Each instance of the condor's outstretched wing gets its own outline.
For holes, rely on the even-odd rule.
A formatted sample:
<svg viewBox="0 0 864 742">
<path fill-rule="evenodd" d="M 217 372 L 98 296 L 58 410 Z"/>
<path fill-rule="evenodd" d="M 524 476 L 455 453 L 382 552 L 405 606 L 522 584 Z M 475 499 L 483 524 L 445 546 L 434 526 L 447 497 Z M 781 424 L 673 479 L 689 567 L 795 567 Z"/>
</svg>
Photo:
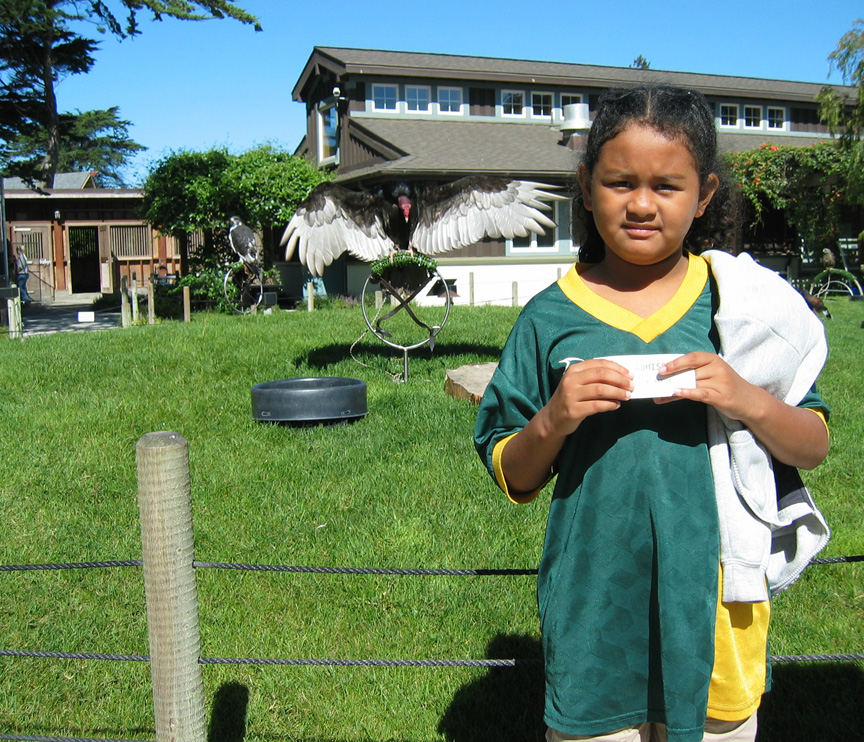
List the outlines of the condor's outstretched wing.
<svg viewBox="0 0 864 742">
<path fill-rule="evenodd" d="M 412 246 L 420 252 L 431 255 L 471 245 L 486 237 L 509 239 L 528 236 L 529 231 L 544 235 L 544 228 L 553 228 L 556 224 L 545 214 L 552 209 L 547 201 L 566 200 L 565 196 L 550 192 L 555 186 L 534 182 L 479 176 L 462 179 L 450 184 L 430 187 L 419 191 L 416 198 L 417 222 L 411 238 Z"/>
<path fill-rule="evenodd" d="M 290 259 L 298 246 L 300 261 L 308 266 L 313 275 L 322 275 L 324 268 L 346 251 L 361 260 L 371 261 L 387 255 L 397 247 L 385 232 L 386 211 L 392 208 L 380 194 L 351 191 L 333 183 L 325 183 L 316 187 L 298 208 L 285 230 L 281 242 L 286 248 L 286 259 Z"/>
</svg>

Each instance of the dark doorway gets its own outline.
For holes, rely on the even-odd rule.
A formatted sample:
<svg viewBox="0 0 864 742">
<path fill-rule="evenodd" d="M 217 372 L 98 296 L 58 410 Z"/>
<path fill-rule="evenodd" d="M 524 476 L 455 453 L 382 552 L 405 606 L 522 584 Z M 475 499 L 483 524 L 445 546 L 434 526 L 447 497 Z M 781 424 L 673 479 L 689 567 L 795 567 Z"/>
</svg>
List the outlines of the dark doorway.
<svg viewBox="0 0 864 742">
<path fill-rule="evenodd" d="M 86 293 L 97 292 L 101 290 L 99 253 L 98 244 L 98 227 L 68 227 L 70 273 L 71 277 L 71 293 Z"/>
</svg>

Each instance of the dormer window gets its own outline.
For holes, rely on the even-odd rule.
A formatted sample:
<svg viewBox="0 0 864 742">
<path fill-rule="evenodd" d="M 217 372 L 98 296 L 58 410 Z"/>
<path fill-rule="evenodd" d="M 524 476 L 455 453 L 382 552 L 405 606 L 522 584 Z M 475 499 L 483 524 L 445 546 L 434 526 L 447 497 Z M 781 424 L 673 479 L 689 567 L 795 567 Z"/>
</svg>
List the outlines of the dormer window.
<svg viewBox="0 0 864 742">
<path fill-rule="evenodd" d="M 532 101 L 532 117 L 537 118 L 551 118 L 553 111 L 553 97 L 552 93 L 533 92 L 531 97 Z"/>
<path fill-rule="evenodd" d="M 724 127 L 738 127 L 738 116 L 739 108 L 737 104 L 721 104 L 719 108 L 720 110 L 720 125 Z"/>
<path fill-rule="evenodd" d="M 501 93 L 502 115 L 507 116 L 524 116 L 524 93 L 521 91 L 503 90 Z"/>
<path fill-rule="evenodd" d="M 405 99 L 408 112 L 414 112 L 425 113 L 429 112 L 431 94 L 430 93 L 430 88 L 425 86 L 409 86 L 405 87 Z"/>
<path fill-rule="evenodd" d="M 372 94 L 373 110 L 378 111 L 397 111 L 398 90 L 396 85 L 372 84 Z"/>
<path fill-rule="evenodd" d="M 744 106 L 744 126 L 748 128 L 761 128 L 761 124 L 762 110 L 761 106 Z"/>
<path fill-rule="evenodd" d="M 461 88 L 438 87 L 437 93 L 439 113 L 450 114 L 462 114 L 462 97 L 463 93 Z"/>
<path fill-rule="evenodd" d="M 785 118 L 786 116 L 784 108 L 779 108 L 767 107 L 767 126 L 769 130 L 783 130 L 785 127 Z"/>
</svg>

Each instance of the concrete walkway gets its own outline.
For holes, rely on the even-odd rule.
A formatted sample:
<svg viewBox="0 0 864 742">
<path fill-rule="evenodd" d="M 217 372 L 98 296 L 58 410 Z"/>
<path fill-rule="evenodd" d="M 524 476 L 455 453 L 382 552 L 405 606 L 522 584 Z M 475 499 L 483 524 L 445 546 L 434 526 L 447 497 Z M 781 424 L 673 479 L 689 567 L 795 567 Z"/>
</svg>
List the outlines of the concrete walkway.
<svg viewBox="0 0 864 742">
<path fill-rule="evenodd" d="M 76 332 L 120 328 L 120 310 L 102 311 L 95 313 L 94 321 L 80 321 L 79 312 L 92 312 L 92 301 L 102 294 L 78 294 L 60 297 L 50 303 L 34 303 L 22 306 L 23 332 L 24 337 L 61 332 Z"/>
</svg>

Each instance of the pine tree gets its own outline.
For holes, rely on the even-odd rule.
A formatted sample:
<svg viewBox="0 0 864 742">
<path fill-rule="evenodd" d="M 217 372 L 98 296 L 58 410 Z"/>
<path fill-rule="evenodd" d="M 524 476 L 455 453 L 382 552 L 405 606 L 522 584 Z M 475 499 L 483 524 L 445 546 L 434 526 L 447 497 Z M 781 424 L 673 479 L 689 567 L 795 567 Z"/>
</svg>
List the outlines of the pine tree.
<svg viewBox="0 0 864 742">
<path fill-rule="evenodd" d="M 260 29 L 256 19 L 232 3 L 220 0 L 119 0 L 114 4 L 127 13 L 122 22 L 104 0 L 4 0 L 0 5 L 0 164 L 5 174 L 19 176 L 31 183 L 50 187 L 57 172 L 65 166 L 100 170 L 111 184 L 122 184 L 119 172 L 126 157 L 144 148 L 127 137 L 128 122 L 120 119 L 118 109 L 65 113 L 58 112 L 55 85 L 67 76 L 87 73 L 94 65 L 99 43 L 72 30 L 72 23 L 90 21 L 96 30 L 123 38 L 139 34 L 138 13 L 147 10 L 157 20 L 167 17 L 189 20 L 230 17 Z"/>
</svg>

